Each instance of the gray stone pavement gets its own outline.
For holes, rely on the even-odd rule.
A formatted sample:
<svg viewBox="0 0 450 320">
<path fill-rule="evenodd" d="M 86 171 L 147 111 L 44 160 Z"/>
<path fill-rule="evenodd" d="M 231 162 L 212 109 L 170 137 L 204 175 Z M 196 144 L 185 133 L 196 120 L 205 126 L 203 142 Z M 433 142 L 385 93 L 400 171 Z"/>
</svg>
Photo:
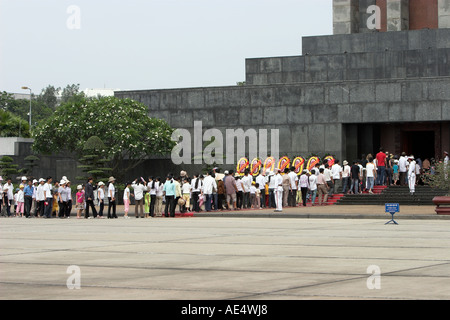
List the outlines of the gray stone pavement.
<svg viewBox="0 0 450 320">
<path fill-rule="evenodd" d="M 0 218 L 0 299 L 150 299 L 154 300 L 193 299 L 221 300 L 226 299 L 250 300 L 333 299 L 450 299 L 450 220 L 421 220 L 399 219 L 399 225 L 384 225 L 385 221 L 378 219 L 289 219 L 202 217 L 186 218 L 114 219 L 36 219 Z M 73 265 L 80 267 L 80 289 L 67 289 L 67 280 L 72 274 L 67 274 L 67 268 Z"/>
</svg>

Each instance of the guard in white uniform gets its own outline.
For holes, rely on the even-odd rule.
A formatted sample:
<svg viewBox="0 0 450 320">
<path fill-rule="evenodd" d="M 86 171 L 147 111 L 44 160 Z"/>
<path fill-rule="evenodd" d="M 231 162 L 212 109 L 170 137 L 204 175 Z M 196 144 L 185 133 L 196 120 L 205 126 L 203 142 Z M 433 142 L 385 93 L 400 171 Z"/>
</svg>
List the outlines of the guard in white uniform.
<svg viewBox="0 0 450 320">
<path fill-rule="evenodd" d="M 413 195 L 415 191 L 416 175 L 416 163 L 414 160 L 414 156 L 410 156 L 408 159 L 409 164 L 408 171 L 408 182 L 411 195 Z"/>
<path fill-rule="evenodd" d="M 280 173 L 282 171 L 279 169 L 277 169 L 277 173 L 274 178 L 275 178 L 275 198 L 276 208 L 275 212 L 282 212 L 283 191 L 282 183 L 283 179 Z"/>
</svg>

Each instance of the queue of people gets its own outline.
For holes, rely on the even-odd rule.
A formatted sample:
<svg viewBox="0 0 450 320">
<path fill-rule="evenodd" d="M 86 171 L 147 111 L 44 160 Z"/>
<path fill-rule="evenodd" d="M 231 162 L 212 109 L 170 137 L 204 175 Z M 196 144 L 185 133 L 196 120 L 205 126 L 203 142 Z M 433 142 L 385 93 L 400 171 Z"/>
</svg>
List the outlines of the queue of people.
<svg viewBox="0 0 450 320">
<path fill-rule="evenodd" d="M 275 212 L 282 212 L 284 207 L 306 207 L 308 202 L 312 205 L 325 205 L 329 197 L 336 193 L 349 194 L 373 193 L 374 185 L 409 185 L 410 193 L 414 195 L 416 185 L 423 184 L 421 175 L 433 170 L 434 159 L 424 161 L 411 155 L 407 156 L 404 151 L 399 157 L 381 149 L 374 157 L 370 154 L 352 162 L 335 160 L 331 163 L 325 160 L 310 170 L 304 170 L 298 175 L 294 167 L 283 169 L 268 170 L 253 177 L 247 169 L 243 175 L 226 170 L 222 175 L 217 167 L 204 175 L 198 174 L 189 177 L 185 170 L 175 177 L 171 172 L 164 178 L 151 176 L 146 179 L 141 177 L 126 183 L 123 193 L 124 218 L 129 220 L 130 206 L 134 199 L 134 218 L 162 217 L 174 217 L 177 205 L 180 213 L 190 212 L 273 208 Z M 105 204 L 108 204 L 106 215 L 108 219 L 117 219 L 118 190 L 115 177 L 110 177 L 106 184 L 102 181 L 95 183 L 91 177 L 85 184 L 77 186 L 75 196 L 72 197 L 71 183 L 65 176 L 55 183 L 51 177 L 37 179 L 22 177 L 19 187 L 15 189 L 9 177 L 5 183 L 0 175 L 0 215 L 11 217 L 69 218 L 75 203 L 76 219 L 91 218 L 104 218 Z M 444 162 L 448 163 L 449 157 L 448 152 L 444 152 Z"/>
</svg>

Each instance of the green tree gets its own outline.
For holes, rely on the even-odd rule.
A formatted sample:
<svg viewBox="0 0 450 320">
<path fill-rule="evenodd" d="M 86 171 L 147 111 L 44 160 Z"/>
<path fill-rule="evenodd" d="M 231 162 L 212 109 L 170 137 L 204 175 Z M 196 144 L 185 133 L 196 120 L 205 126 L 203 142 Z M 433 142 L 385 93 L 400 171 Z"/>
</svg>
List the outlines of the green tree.
<svg viewBox="0 0 450 320">
<path fill-rule="evenodd" d="M 80 85 L 78 84 L 71 84 L 73 85 L 68 85 L 62 90 L 61 97 L 61 104 L 63 104 L 69 102 L 74 102 L 82 100 L 85 96 L 84 92 L 80 92 Z"/>
<path fill-rule="evenodd" d="M 78 161 L 82 164 L 77 167 L 81 169 L 87 174 L 81 177 L 76 177 L 77 180 L 83 181 L 87 181 L 88 177 L 93 177 L 94 181 L 105 180 L 106 183 L 106 179 L 109 175 L 112 169 L 104 166 L 111 160 L 103 157 L 104 151 L 106 147 L 103 142 L 100 138 L 96 136 L 92 136 L 86 141 L 83 149 L 85 153 Z"/>
<path fill-rule="evenodd" d="M 0 160 L 0 172 L 5 181 L 8 177 L 14 181 L 13 176 L 18 174 L 18 165 L 13 163 L 14 162 L 13 158 L 12 158 L 8 156 L 3 156 Z"/>
<path fill-rule="evenodd" d="M 104 158 L 110 159 L 108 166 L 112 168 L 112 174 L 119 179 L 144 161 L 150 156 L 164 156 L 170 153 L 175 143 L 171 138 L 173 130 L 164 120 L 149 117 L 147 106 L 130 99 L 119 99 L 115 97 L 103 97 L 92 99 L 82 99 L 73 103 L 69 102 L 58 107 L 53 115 L 39 124 L 33 132 L 34 141 L 33 150 L 39 153 L 48 154 L 62 152 L 71 152 L 77 160 L 83 156 L 85 143 L 91 136 L 98 136 L 106 146 L 101 151 Z"/>
<path fill-rule="evenodd" d="M 48 85 L 46 88 L 42 89 L 41 93 L 35 98 L 38 102 L 42 103 L 52 110 L 55 110 L 58 105 L 58 96 L 59 92 L 61 89 L 60 88 L 56 88 L 52 85 Z"/>
<path fill-rule="evenodd" d="M 0 137 L 23 137 L 28 138 L 31 136 L 29 128 L 29 123 L 26 121 L 14 115 L 10 112 L 0 109 Z"/>
<path fill-rule="evenodd" d="M 446 164 L 442 160 L 434 165 L 434 174 L 431 174 L 428 172 L 423 175 L 425 181 L 433 188 L 444 190 L 447 192 L 447 195 L 450 195 L 450 164 Z"/>
<path fill-rule="evenodd" d="M 6 111 L 10 112 L 14 115 L 28 122 L 29 122 L 29 115 L 30 99 L 14 99 L 13 95 L 4 91 L 0 93 L 0 108 Z M 33 94 L 31 99 L 32 111 L 32 121 L 33 125 L 34 125 L 41 120 L 49 117 L 54 111 L 46 105 L 42 100 L 37 100 L 35 95 Z"/>
</svg>

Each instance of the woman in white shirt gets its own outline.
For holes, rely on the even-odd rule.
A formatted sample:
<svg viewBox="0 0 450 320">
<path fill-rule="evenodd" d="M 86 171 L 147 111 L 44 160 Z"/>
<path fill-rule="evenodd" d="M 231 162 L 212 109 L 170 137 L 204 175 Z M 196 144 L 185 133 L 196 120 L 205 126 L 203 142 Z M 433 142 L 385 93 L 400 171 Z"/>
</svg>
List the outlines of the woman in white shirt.
<svg viewBox="0 0 450 320">
<path fill-rule="evenodd" d="M 315 202 L 317 194 L 317 176 L 314 171 L 309 177 L 309 189 L 311 193 L 311 202 L 314 207 L 315 203 Z M 317 171 L 319 170 L 314 170 Z"/>
<path fill-rule="evenodd" d="M 155 215 L 159 217 L 162 216 L 162 212 L 163 198 L 164 194 L 163 193 L 164 184 L 161 182 L 161 178 L 159 177 L 156 178 L 155 187 L 155 194 L 156 198 L 155 209 Z"/>
<path fill-rule="evenodd" d="M 131 193 L 130 190 L 131 183 L 129 182 L 128 182 L 124 191 L 123 197 L 124 207 L 124 217 L 125 219 L 129 219 L 128 213 L 130 204 Z"/>
<path fill-rule="evenodd" d="M 108 219 L 113 218 L 117 218 L 116 211 L 116 190 L 114 185 L 115 183 L 115 179 L 114 177 L 110 177 L 108 181 L 109 182 L 107 194 L 108 200 L 108 213 L 107 217 Z M 111 216 L 111 208 L 113 212 Z"/>
<path fill-rule="evenodd" d="M 350 185 L 350 171 L 351 169 L 349 165 L 348 166 L 348 161 L 344 160 L 343 163 L 342 181 L 343 185 L 342 192 L 345 195 L 350 188 L 349 183 Z"/>
<path fill-rule="evenodd" d="M 105 197 L 104 183 L 100 181 L 98 184 L 97 194 L 97 198 L 99 203 L 99 208 L 98 217 L 103 220 L 104 201 Z"/>
</svg>

